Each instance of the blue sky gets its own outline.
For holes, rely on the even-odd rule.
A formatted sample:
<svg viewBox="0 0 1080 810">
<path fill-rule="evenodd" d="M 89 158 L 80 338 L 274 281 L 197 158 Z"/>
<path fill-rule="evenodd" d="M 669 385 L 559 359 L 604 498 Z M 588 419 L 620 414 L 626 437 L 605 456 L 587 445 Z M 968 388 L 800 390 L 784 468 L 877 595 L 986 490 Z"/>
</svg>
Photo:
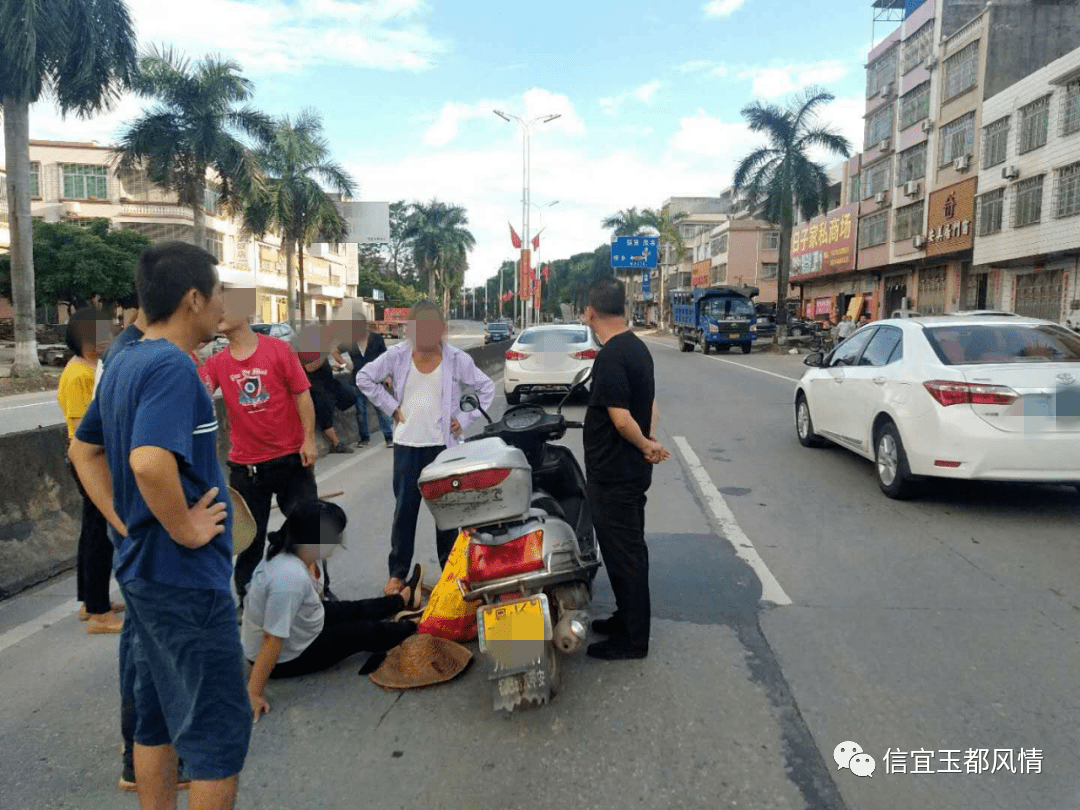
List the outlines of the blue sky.
<svg viewBox="0 0 1080 810">
<path fill-rule="evenodd" d="M 670 0 L 666 3 L 600 0 L 522 4 L 402 0 L 187 0 L 181 3 L 129 0 L 142 43 L 169 42 L 193 57 L 214 51 L 237 59 L 257 85 L 256 104 L 273 115 L 314 107 L 322 113 L 333 152 L 358 181 L 360 200 L 439 199 L 465 205 L 478 246 L 470 258 L 469 284 L 492 275 L 502 259 L 512 257 L 506 220 L 521 230 L 521 131 L 492 114 L 493 107 L 526 117 L 557 113 L 563 118 L 535 128 L 532 144 L 532 202 L 560 201 L 543 215 L 540 260 L 562 258 L 605 241 L 600 219 L 624 206 L 657 207 L 669 196 L 707 196 L 729 184 L 734 162 L 759 142 L 743 125 L 738 110 L 753 99 L 779 102 L 809 83 L 825 84 L 838 97 L 826 117 L 861 147 L 865 55 L 869 47 L 872 14 L 869 0 L 840 0 L 825 8 L 784 0 Z M 127 98 L 113 112 L 89 122 L 61 121 L 47 103 L 38 105 L 31 117 L 31 137 L 109 141 L 123 122 L 138 114 L 139 102 Z"/>
</svg>

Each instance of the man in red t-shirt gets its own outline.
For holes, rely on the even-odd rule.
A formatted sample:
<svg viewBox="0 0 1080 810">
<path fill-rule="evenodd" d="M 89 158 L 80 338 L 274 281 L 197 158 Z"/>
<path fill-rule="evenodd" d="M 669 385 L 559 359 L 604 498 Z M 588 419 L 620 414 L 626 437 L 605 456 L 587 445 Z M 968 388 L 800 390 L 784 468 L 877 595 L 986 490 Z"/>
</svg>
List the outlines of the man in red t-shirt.
<svg viewBox="0 0 1080 810">
<path fill-rule="evenodd" d="M 225 312 L 220 328 L 230 342 L 228 348 L 212 356 L 198 370 L 211 396 L 220 388 L 229 418 L 230 433 L 229 484 L 245 499 L 258 528 L 252 545 L 237 557 L 234 578 L 241 606 L 254 569 L 262 559 L 273 496 L 286 518 L 296 504 L 319 497 L 313 469 L 317 454 L 314 435 L 315 413 L 308 378 L 297 356 L 285 341 L 253 332 L 249 323 L 255 312 L 255 289 L 242 288 L 225 290 Z"/>
</svg>

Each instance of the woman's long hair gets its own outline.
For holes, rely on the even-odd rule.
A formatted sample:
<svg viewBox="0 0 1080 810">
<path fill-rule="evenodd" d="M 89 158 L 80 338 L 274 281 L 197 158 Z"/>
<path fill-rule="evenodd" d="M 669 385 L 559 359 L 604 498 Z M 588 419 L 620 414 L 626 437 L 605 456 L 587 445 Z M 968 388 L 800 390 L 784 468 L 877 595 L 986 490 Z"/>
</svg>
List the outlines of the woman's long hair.
<svg viewBox="0 0 1080 810">
<path fill-rule="evenodd" d="M 267 535 L 268 548 L 266 558 L 269 561 L 282 552 L 296 555 L 295 546 L 300 545 L 318 544 L 323 542 L 322 533 L 324 528 L 334 532 L 335 538 L 339 538 L 347 523 L 347 518 L 343 509 L 336 504 L 318 500 L 310 500 L 297 505 L 291 512 L 281 528 Z"/>
</svg>

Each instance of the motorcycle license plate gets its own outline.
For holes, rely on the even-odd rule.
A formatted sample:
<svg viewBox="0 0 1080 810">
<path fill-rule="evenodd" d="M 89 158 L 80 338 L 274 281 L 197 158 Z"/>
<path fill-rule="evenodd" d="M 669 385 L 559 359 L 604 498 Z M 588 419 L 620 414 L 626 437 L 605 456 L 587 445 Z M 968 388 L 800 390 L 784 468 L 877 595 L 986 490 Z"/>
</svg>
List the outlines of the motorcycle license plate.
<svg viewBox="0 0 1080 810">
<path fill-rule="evenodd" d="M 550 615 L 546 596 L 540 595 L 535 597 L 485 606 L 479 610 L 478 632 L 481 651 L 485 651 L 493 645 L 499 646 L 504 642 L 544 642 L 551 634 L 551 626 Z"/>
<path fill-rule="evenodd" d="M 740 338 L 740 334 L 738 333 L 730 333 L 729 335 L 729 339 L 731 339 L 736 340 Z"/>
</svg>

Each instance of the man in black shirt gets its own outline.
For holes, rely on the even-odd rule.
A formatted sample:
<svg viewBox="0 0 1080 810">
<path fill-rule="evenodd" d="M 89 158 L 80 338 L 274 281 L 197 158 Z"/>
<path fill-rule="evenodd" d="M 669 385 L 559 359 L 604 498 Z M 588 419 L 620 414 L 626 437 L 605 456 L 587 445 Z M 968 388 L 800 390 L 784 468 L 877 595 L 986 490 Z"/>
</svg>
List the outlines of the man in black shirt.
<svg viewBox="0 0 1080 810">
<path fill-rule="evenodd" d="M 644 533 L 644 509 L 653 466 L 671 455 L 655 438 L 658 412 L 654 396 L 653 358 L 645 345 L 625 324 L 625 284 L 610 275 L 595 282 L 589 290 L 587 307 L 583 321 L 592 328 L 603 345 L 594 362 L 591 381 L 591 395 L 583 430 L 588 494 L 597 540 L 616 600 L 617 610 L 613 617 L 591 624 L 596 632 L 610 637 L 587 648 L 591 657 L 612 660 L 646 657 L 648 651 L 651 612 L 648 579 L 648 553 Z"/>
<path fill-rule="evenodd" d="M 349 330 L 348 341 L 337 346 L 340 353 L 346 353 L 351 362 L 351 370 L 355 382 L 355 375 L 366 365 L 374 361 L 387 351 L 385 341 L 379 333 L 370 330 L 368 322 L 362 317 L 356 317 L 347 324 Z M 356 414 L 360 438 L 358 446 L 367 447 L 371 441 L 368 421 L 369 411 L 368 400 L 354 383 L 354 390 L 356 398 Z M 390 418 L 375 407 L 379 425 L 387 447 L 393 447 L 393 425 Z"/>
</svg>

